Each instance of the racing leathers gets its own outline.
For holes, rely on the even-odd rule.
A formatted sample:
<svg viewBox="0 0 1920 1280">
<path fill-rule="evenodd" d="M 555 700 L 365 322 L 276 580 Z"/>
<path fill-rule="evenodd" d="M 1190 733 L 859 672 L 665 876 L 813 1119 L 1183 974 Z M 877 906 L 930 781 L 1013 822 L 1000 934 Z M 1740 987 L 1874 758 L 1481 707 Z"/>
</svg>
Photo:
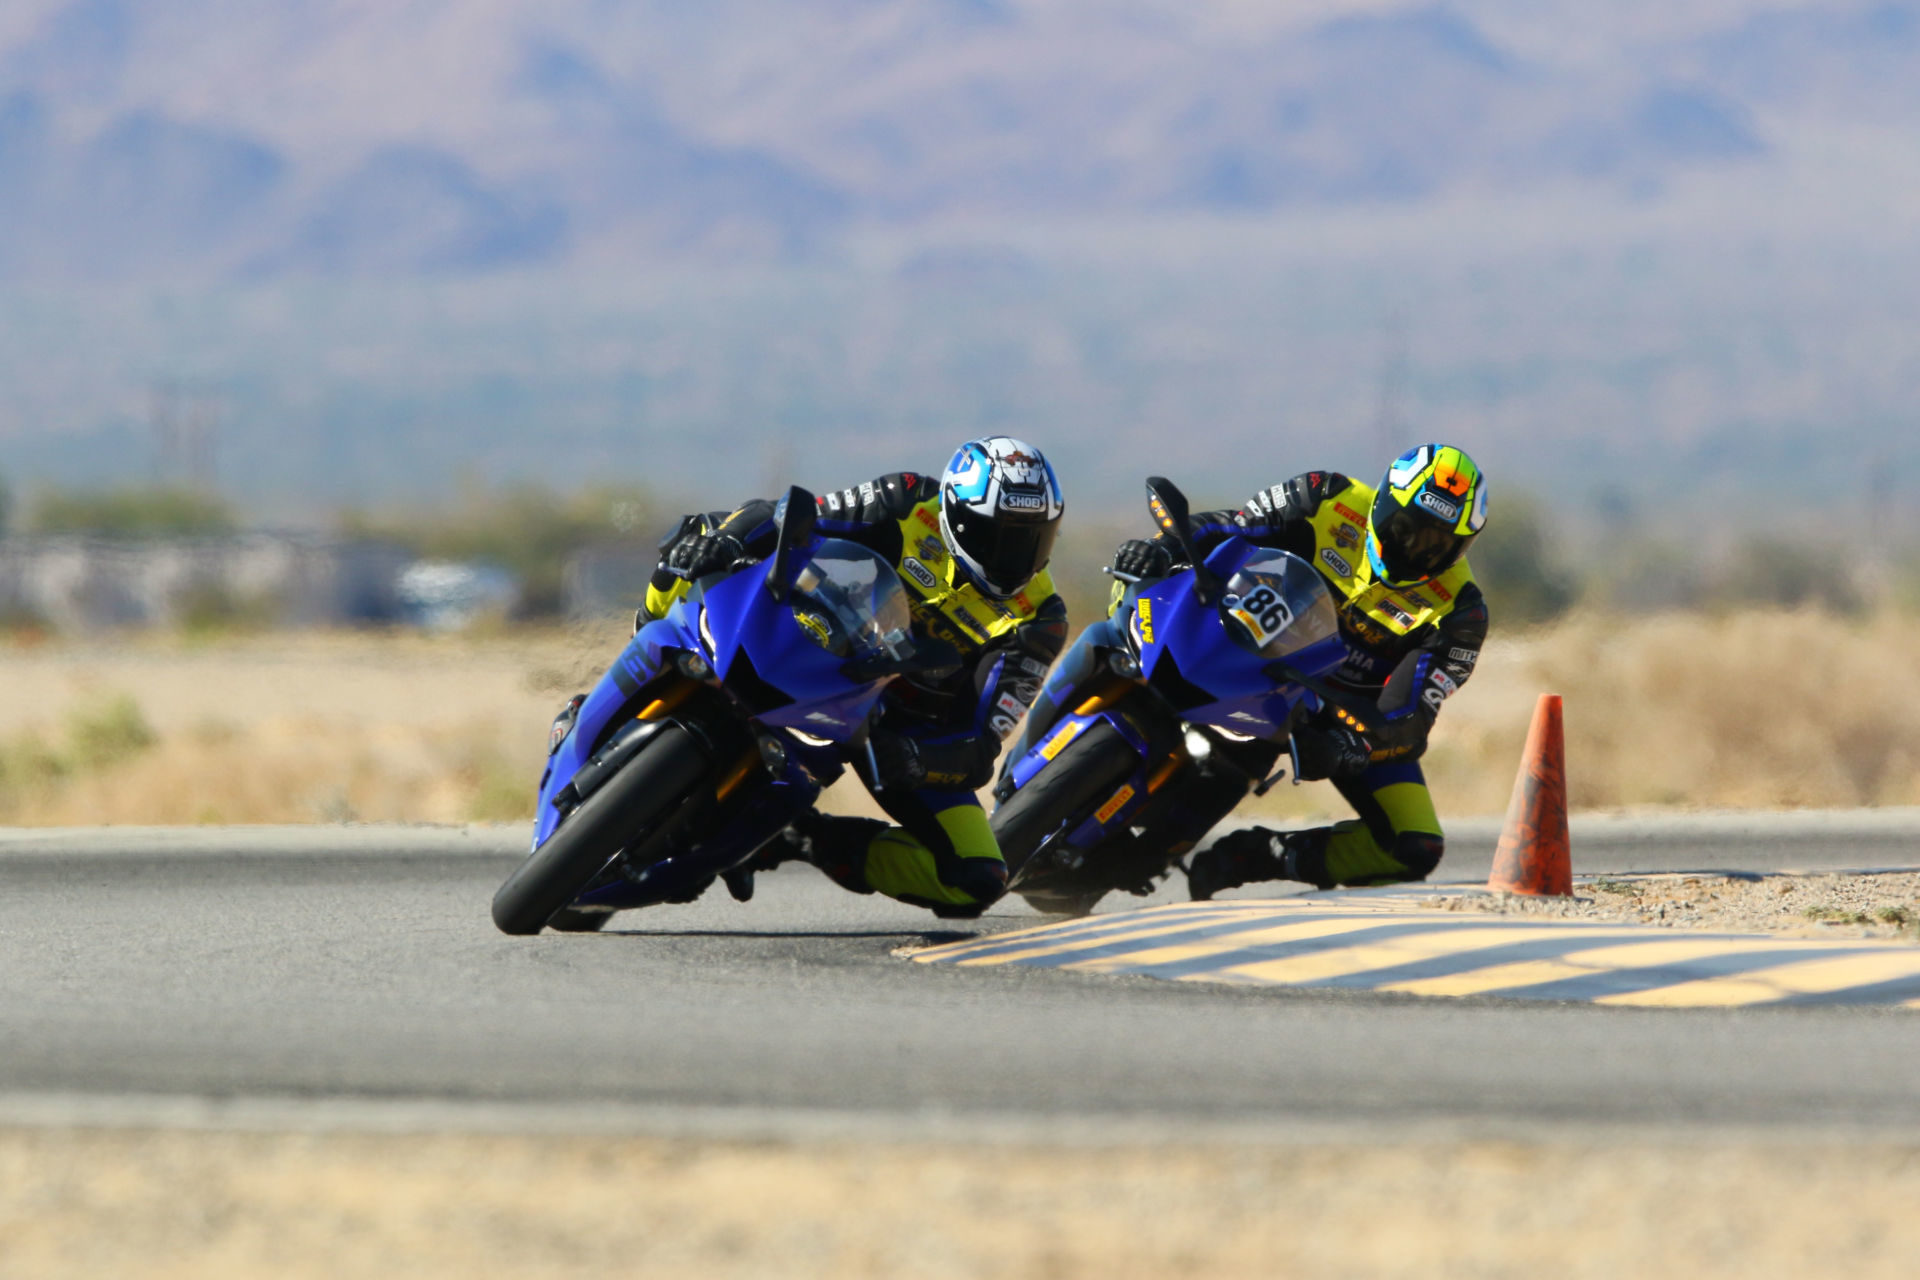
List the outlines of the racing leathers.
<svg viewBox="0 0 1920 1280">
<path fill-rule="evenodd" d="M 1281 833 L 1258 827 L 1231 833 L 1192 859 L 1189 882 L 1196 897 L 1253 880 L 1298 879 L 1323 887 L 1425 879 L 1445 852 L 1443 834 L 1420 765 L 1429 732 L 1442 705 L 1471 677 L 1488 627 L 1485 600 L 1464 557 L 1432 580 L 1396 587 L 1376 580 L 1364 548 L 1373 488 L 1336 472 L 1310 472 L 1260 491 L 1240 509 L 1197 513 L 1190 523 L 1200 555 L 1232 536 L 1295 554 L 1313 565 L 1328 585 L 1348 656 L 1328 681 L 1336 691 L 1373 706 L 1363 744 L 1324 714 L 1294 733 L 1306 777 L 1330 777 L 1359 819 L 1311 830 Z M 1115 554 L 1115 568 L 1151 576 L 1168 572 L 1179 563 L 1176 545 L 1164 537 L 1127 543 Z M 1030 717 L 1022 742 L 1037 741 L 1063 710 L 1044 695 Z M 1064 662 L 1047 685 L 1048 695 L 1066 676 Z"/>
<path fill-rule="evenodd" d="M 894 565 L 907 592 L 916 634 L 954 646 L 963 661 L 950 675 L 901 677 L 887 687 L 872 735 L 872 762 L 857 755 L 853 767 L 897 826 L 870 819 L 809 813 L 792 825 L 785 844 L 849 890 L 881 893 L 950 916 L 976 915 L 1005 891 L 1008 870 L 974 791 L 989 782 L 1001 744 L 1030 706 L 1067 635 L 1067 612 L 1044 566 L 1022 590 L 1003 600 L 981 591 L 947 550 L 940 531 L 939 478 L 900 471 L 818 498 L 817 533 L 860 543 Z M 715 555 L 759 559 L 771 553 L 776 535 L 773 502 L 755 499 L 732 513 L 689 517 L 662 545 L 662 560 L 650 584 L 643 613 L 658 618 L 686 591 L 690 557 Z M 781 860 L 777 845 L 755 863 L 762 868 Z"/>
</svg>

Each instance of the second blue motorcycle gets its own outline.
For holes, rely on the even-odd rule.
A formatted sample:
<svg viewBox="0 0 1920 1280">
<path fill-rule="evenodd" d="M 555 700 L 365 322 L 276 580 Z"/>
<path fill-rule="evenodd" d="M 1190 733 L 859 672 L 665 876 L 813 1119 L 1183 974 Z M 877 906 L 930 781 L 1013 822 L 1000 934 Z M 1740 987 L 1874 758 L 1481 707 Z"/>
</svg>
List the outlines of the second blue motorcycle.
<svg viewBox="0 0 1920 1280">
<path fill-rule="evenodd" d="M 1346 656 L 1331 595 L 1317 572 L 1297 556 L 1230 537 L 1202 559 L 1194 551 L 1186 499 L 1170 481 L 1156 477 L 1147 482 L 1149 510 L 1192 567 L 1164 578 L 1128 584 L 1111 617 L 1085 630 L 1048 678 L 1043 697 L 1064 712 L 1007 765 L 992 825 L 1011 873 L 1010 889 L 1045 913 L 1083 914 L 1115 889 L 1143 894 L 1249 793 L 1262 793 L 1282 776 L 1295 725 L 1324 709 L 1364 733 L 1364 722 L 1322 681 Z"/>
</svg>

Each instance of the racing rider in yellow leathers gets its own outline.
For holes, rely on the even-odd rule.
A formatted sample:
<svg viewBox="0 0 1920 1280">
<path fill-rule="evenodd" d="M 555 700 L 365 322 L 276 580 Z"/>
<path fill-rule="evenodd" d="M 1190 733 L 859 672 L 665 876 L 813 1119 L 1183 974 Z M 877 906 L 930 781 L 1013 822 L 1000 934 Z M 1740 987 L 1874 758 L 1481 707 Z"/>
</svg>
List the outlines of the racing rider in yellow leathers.
<svg viewBox="0 0 1920 1280">
<path fill-rule="evenodd" d="M 1349 656 L 1327 683 L 1374 707 L 1364 738 L 1326 716 L 1294 731 L 1304 775 L 1330 778 L 1359 817 L 1327 827 L 1288 832 L 1255 827 L 1229 833 L 1191 859 L 1187 876 L 1195 900 L 1254 881 L 1297 879 L 1323 888 L 1425 879 L 1444 853 L 1443 833 L 1419 763 L 1440 708 L 1472 675 L 1488 628 L 1487 608 L 1464 554 L 1487 520 L 1487 483 L 1474 462 L 1459 448 L 1430 442 L 1412 449 L 1393 462 L 1377 489 L 1334 472 L 1309 472 L 1259 492 L 1240 510 L 1199 513 L 1192 522 L 1198 551 L 1202 556 L 1230 535 L 1297 554 L 1316 568 L 1331 591 Z M 1164 538 L 1124 542 L 1115 554 L 1115 572 L 1144 577 L 1164 575 L 1176 566 L 1174 547 Z"/>
<path fill-rule="evenodd" d="M 870 740 L 877 777 L 863 758 L 854 767 L 896 827 L 877 820 L 808 812 L 746 867 L 725 876 L 729 890 L 741 901 L 752 895 L 752 874 L 790 858 L 804 858 L 850 891 L 882 894 L 950 916 L 974 916 L 1004 893 L 1008 869 L 974 792 L 989 780 L 1003 740 L 1026 712 L 1067 635 L 1067 612 L 1046 568 L 1064 509 L 1059 484 L 1040 450 L 1022 441 L 999 435 L 962 444 L 940 477 L 900 471 L 818 498 L 817 533 L 866 545 L 895 566 L 908 595 L 916 634 L 955 646 L 963 659 L 958 670 L 941 677 L 903 676 L 888 687 Z M 697 577 L 770 554 L 776 534 L 773 502 L 755 499 L 730 514 L 691 516 L 666 540 L 638 622 L 663 615 Z"/>
</svg>

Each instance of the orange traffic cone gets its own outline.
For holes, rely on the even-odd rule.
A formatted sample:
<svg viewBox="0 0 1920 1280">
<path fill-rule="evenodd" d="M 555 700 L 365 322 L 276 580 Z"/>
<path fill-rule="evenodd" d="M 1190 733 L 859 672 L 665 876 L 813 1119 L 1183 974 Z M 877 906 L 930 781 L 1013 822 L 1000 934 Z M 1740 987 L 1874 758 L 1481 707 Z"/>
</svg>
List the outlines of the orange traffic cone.
<svg viewBox="0 0 1920 1280">
<path fill-rule="evenodd" d="M 1572 891 L 1569 830 L 1567 816 L 1562 697 L 1543 693 L 1536 708 L 1487 888 L 1523 895 L 1569 895 Z"/>
</svg>

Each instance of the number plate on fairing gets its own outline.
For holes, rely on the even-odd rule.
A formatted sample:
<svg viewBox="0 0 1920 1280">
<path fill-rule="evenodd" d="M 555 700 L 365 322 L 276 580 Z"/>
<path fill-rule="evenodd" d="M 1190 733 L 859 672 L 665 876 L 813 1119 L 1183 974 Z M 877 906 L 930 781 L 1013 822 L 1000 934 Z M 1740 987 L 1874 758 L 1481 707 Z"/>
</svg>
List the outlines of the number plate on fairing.
<svg viewBox="0 0 1920 1280">
<path fill-rule="evenodd" d="M 1274 589 L 1263 585 L 1250 592 L 1229 610 L 1230 615 L 1246 628 L 1252 637 L 1256 648 L 1262 648 L 1272 639 L 1286 630 L 1294 622 L 1294 613 Z"/>
</svg>

